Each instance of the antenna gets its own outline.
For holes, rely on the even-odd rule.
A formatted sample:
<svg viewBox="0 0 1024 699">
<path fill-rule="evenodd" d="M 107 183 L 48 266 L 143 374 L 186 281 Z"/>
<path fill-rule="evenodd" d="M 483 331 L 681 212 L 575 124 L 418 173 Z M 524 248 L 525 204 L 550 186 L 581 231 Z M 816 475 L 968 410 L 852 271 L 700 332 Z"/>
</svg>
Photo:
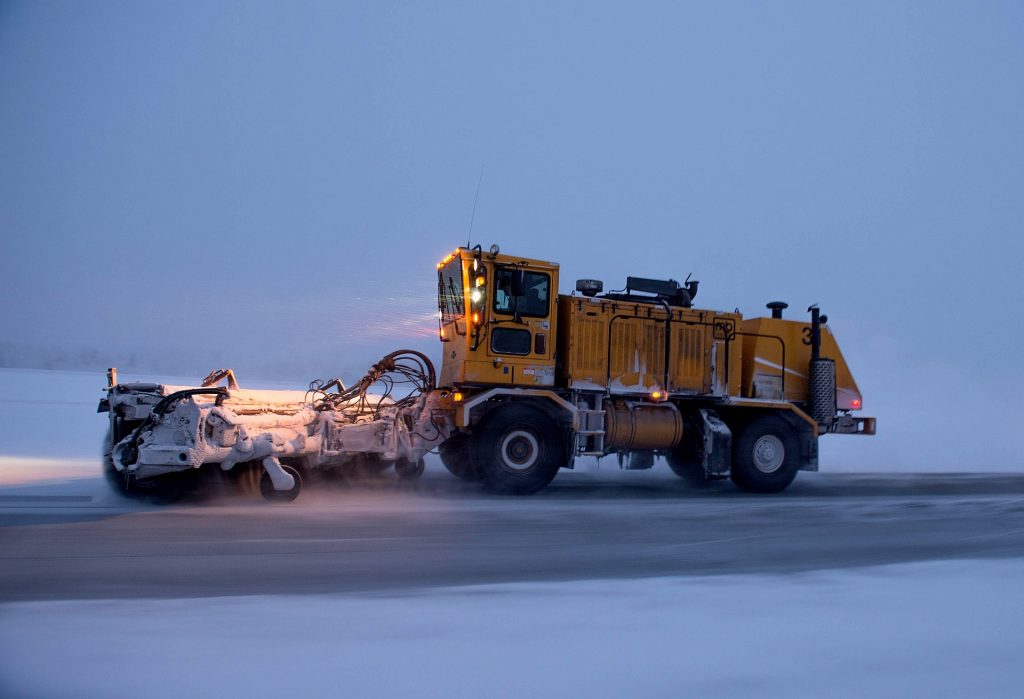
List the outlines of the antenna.
<svg viewBox="0 0 1024 699">
<path fill-rule="evenodd" d="M 467 241 L 467 248 L 471 248 L 471 238 L 477 205 L 479 195 L 484 171 L 484 165 L 481 165 L 481 168 L 475 195 Z"/>
</svg>

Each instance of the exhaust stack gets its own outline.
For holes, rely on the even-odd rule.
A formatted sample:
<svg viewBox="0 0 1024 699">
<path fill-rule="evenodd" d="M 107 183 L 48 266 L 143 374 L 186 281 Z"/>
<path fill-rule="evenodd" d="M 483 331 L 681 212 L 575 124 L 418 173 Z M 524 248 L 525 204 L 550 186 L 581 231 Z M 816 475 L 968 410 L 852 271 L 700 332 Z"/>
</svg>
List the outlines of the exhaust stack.
<svg viewBox="0 0 1024 699">
<path fill-rule="evenodd" d="M 812 418 L 824 429 L 830 429 L 835 420 L 837 411 L 836 398 L 836 379 L 835 360 L 820 357 L 821 343 L 821 325 L 827 321 L 827 316 L 821 316 L 818 305 L 812 305 L 808 310 L 811 314 L 811 355 L 809 371 L 808 396 L 809 411 Z"/>
<path fill-rule="evenodd" d="M 766 307 L 771 310 L 773 319 L 782 319 L 783 316 L 782 311 L 788 307 L 788 303 L 781 301 L 773 301 L 766 304 Z"/>
</svg>

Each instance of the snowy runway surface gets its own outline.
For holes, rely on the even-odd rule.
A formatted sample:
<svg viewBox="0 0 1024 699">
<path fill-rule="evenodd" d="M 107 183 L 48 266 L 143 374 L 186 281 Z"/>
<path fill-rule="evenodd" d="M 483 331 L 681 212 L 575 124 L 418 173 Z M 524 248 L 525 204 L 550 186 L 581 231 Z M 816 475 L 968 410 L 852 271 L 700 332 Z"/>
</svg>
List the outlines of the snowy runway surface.
<svg viewBox="0 0 1024 699">
<path fill-rule="evenodd" d="M 147 597 L 200 597 L 234 595 L 357 592 L 496 583 L 662 576 L 793 572 L 960 558 L 1016 558 L 1024 556 L 1024 475 L 906 475 L 802 474 L 786 493 L 766 497 L 741 494 L 728 484 L 698 493 L 668 473 L 565 473 L 543 492 L 528 498 L 494 497 L 455 479 L 434 463 L 420 481 L 402 484 L 392 476 L 364 484 L 307 489 L 295 504 L 267 504 L 255 496 L 220 496 L 169 506 L 150 505 L 116 497 L 94 476 L 0 486 L 0 600 Z"/>
<path fill-rule="evenodd" d="M 567 696 L 1022 696 L 1024 688 L 1024 475 L 997 464 L 1000 473 L 926 474 L 843 473 L 802 474 L 783 494 L 764 497 L 741 494 L 725 482 L 702 492 L 690 490 L 661 463 L 653 472 L 619 472 L 608 464 L 562 473 L 546 491 L 529 498 L 496 498 L 455 480 L 434 460 L 420 481 L 399 483 L 392 474 L 364 484 L 310 488 L 292 505 L 272 505 L 250 497 L 222 493 L 163 507 L 122 499 L 106 489 L 95 453 L 104 422 L 93 411 L 94 377 L 0 371 L 0 411 L 6 419 L 0 456 L 0 697 L 360 696 L 474 697 Z M 71 426 L 57 441 L 40 426 L 55 404 Z M 55 399 L 44 406 L 29 400 L 41 383 Z"/>
<path fill-rule="evenodd" d="M 481 697 L 886 696 L 913 697 L 956 696 L 1019 697 L 1024 681 L 1024 562 L 961 561 L 782 575 L 744 575 L 497 585 L 447 588 L 412 593 L 16 603 L 0 606 L 0 691 L 10 697 L 355 696 Z"/>
<path fill-rule="evenodd" d="M 564 474 L 546 491 L 528 498 L 494 497 L 456 480 L 434 464 L 419 482 L 401 483 L 391 477 L 360 485 L 307 490 L 295 504 L 268 504 L 254 496 L 223 496 L 170 506 L 155 506 L 117 498 L 98 477 L 18 484 L 0 488 L 0 600 L 149 597 L 153 598 L 382 591 L 474 584 L 639 577 L 794 572 L 961 558 L 1018 558 L 1024 556 L 1024 477 L 1010 475 L 968 476 L 803 474 L 787 492 L 767 498 L 742 494 L 727 485 L 694 493 L 669 473 Z"/>
<path fill-rule="evenodd" d="M 415 485 L 386 480 L 360 486 L 305 493 L 299 502 L 281 507 L 239 497 L 222 497 L 163 508 L 124 501 L 106 493 L 99 478 L 73 478 L 0 487 L 0 697 L 343 696 L 495 697 L 743 696 L 1020 696 L 1024 681 L 1024 482 L 1020 476 L 871 476 L 804 474 L 791 491 L 768 499 L 742 495 L 728 488 L 693 494 L 666 474 L 569 474 L 536 498 L 494 498 L 455 482 L 435 466 Z"/>
</svg>

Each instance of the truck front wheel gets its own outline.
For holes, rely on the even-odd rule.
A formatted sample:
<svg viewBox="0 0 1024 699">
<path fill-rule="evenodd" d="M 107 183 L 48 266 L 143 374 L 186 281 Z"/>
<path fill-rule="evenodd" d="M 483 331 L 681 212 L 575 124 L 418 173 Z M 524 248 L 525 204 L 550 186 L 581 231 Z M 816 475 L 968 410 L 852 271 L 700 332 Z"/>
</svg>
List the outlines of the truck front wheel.
<svg viewBox="0 0 1024 699">
<path fill-rule="evenodd" d="M 535 493 L 549 484 L 559 470 L 560 435 L 552 420 L 542 413 L 527 406 L 513 404 L 495 411 L 472 435 L 471 449 L 474 466 L 485 486 L 493 492 L 522 495 Z"/>
<path fill-rule="evenodd" d="M 773 416 L 764 416 L 755 420 L 744 428 L 735 444 L 731 478 L 740 489 L 750 492 L 773 493 L 782 491 L 793 481 L 800 466 L 800 442 L 793 430 L 782 420 Z"/>
<path fill-rule="evenodd" d="M 439 450 L 441 461 L 447 470 L 461 480 L 475 482 L 481 480 L 472 464 L 469 435 L 461 433 L 456 433 L 440 445 Z"/>
</svg>

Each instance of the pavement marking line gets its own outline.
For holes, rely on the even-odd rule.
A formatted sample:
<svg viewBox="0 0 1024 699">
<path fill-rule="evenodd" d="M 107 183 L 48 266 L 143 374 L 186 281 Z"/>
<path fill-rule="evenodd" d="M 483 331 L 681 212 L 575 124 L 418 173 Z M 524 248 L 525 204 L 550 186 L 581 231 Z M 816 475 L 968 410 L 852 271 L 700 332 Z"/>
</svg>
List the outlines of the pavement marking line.
<svg viewBox="0 0 1024 699">
<path fill-rule="evenodd" d="M 28 494 L 8 495 L 0 494 L 0 503 L 15 502 L 93 502 L 94 496 L 89 495 L 40 495 Z"/>
<path fill-rule="evenodd" d="M 692 542 L 674 543 L 668 545 L 675 547 L 686 547 L 729 542 L 750 540 L 764 538 L 767 536 L 760 533 L 760 535 L 755 535 L 736 537 L 725 538 Z"/>
<path fill-rule="evenodd" d="M 81 406 L 94 406 L 98 401 L 69 401 L 55 400 L 33 399 L 19 399 L 1 398 L 0 403 L 15 404 L 42 405 L 58 405 Z"/>
<path fill-rule="evenodd" d="M 980 539 L 995 538 L 1009 536 L 1016 534 L 1024 533 L 1024 528 L 1009 530 L 1008 531 L 983 534 L 960 538 L 959 541 L 967 541 Z"/>
<path fill-rule="evenodd" d="M 268 543 L 324 543 L 370 541 L 388 541 L 411 540 L 419 539 L 419 537 L 349 537 L 347 538 L 271 538 L 249 539 L 211 540 L 199 540 L 176 542 L 186 544 L 206 544 L 210 543 L 223 544 Z"/>
</svg>

